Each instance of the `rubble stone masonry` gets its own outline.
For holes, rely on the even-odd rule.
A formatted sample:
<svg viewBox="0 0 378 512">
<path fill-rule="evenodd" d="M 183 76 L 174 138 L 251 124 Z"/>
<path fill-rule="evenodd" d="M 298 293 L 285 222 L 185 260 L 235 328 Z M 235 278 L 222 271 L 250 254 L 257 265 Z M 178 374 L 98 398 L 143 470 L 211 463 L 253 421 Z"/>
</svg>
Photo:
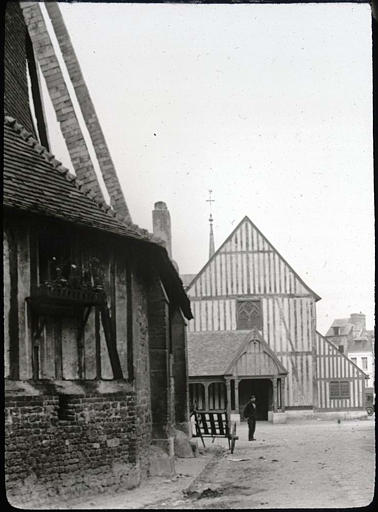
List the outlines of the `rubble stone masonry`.
<svg viewBox="0 0 378 512">
<path fill-rule="evenodd" d="M 141 477 L 140 464 L 137 458 L 136 399 L 135 391 L 129 393 L 72 395 L 41 395 L 27 396 L 7 395 L 5 401 L 5 433 L 6 439 L 5 462 L 6 488 L 8 501 L 14 506 L 39 506 L 60 498 L 131 488 L 138 485 Z"/>
</svg>

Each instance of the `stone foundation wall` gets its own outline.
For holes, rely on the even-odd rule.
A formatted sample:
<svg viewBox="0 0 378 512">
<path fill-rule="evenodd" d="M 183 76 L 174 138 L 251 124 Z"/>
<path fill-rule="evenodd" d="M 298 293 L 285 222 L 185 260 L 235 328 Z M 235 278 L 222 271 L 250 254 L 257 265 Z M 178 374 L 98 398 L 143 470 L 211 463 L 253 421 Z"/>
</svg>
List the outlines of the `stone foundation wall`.
<svg viewBox="0 0 378 512">
<path fill-rule="evenodd" d="M 8 501 L 14 506 L 38 506 L 61 498 L 130 488 L 138 485 L 141 477 L 140 466 L 137 455 L 136 415 L 135 392 L 131 393 L 70 395 L 5 396 L 5 469 L 6 489 Z"/>
</svg>

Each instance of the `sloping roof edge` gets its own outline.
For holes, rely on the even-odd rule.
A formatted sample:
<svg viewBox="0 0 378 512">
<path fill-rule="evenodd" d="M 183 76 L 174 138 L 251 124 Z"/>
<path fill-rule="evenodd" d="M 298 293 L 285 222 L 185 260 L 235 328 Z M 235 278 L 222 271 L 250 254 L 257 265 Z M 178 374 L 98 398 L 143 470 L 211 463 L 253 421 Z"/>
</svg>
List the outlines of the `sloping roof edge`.
<svg viewBox="0 0 378 512">
<path fill-rule="evenodd" d="M 316 334 L 320 336 L 323 340 L 334 348 L 340 356 L 344 358 L 351 364 L 367 379 L 370 377 L 362 370 L 352 361 L 344 354 L 338 350 L 338 348 L 334 343 L 329 340 L 318 331 L 316 331 Z"/>
<path fill-rule="evenodd" d="M 233 367 L 244 351 L 249 343 L 251 341 L 257 338 L 263 348 L 263 351 L 267 353 L 277 367 L 280 374 L 288 375 L 288 372 L 264 339 L 258 329 L 254 328 L 251 332 L 247 334 L 245 339 L 239 348 L 238 351 L 229 365 L 226 370 L 225 374 L 230 374 Z"/>
<path fill-rule="evenodd" d="M 193 279 L 186 287 L 186 290 L 189 290 L 194 283 L 210 264 L 212 260 L 216 257 L 221 250 L 239 228 L 244 221 L 248 221 L 257 232 L 270 244 L 272 248 L 294 274 L 304 287 L 314 296 L 316 301 L 321 300 L 321 297 L 312 290 L 303 280 L 273 245 L 268 239 L 250 219 L 248 216 L 244 216 L 243 218 L 229 235 L 209 259 Z"/>
<path fill-rule="evenodd" d="M 112 218 L 119 224 L 120 232 L 95 225 L 89 225 L 76 219 L 68 219 L 53 212 L 45 211 L 32 211 L 33 214 L 51 218 L 68 223 L 109 234 L 118 237 L 144 243 L 155 249 L 159 255 L 160 261 L 159 269 L 162 279 L 169 283 L 170 294 L 176 298 L 186 318 L 189 320 L 193 317 L 190 306 L 190 302 L 177 271 L 169 257 L 162 240 L 144 229 L 132 223 L 125 223 L 110 206 L 105 203 L 98 200 L 94 192 L 87 187 L 84 187 L 83 183 L 56 159 L 54 155 L 50 152 L 36 140 L 33 135 L 12 117 L 8 116 L 4 116 L 4 124 L 22 138 L 29 148 L 40 156 L 56 171 L 60 174 L 93 203 L 94 207 L 99 209 Z M 3 203 L 3 207 L 16 211 L 31 212 L 26 208 L 19 207 L 12 205 L 8 205 Z M 122 233 L 122 229 L 128 231 Z"/>
<path fill-rule="evenodd" d="M 138 239 L 143 238 L 147 241 L 161 245 L 165 242 L 153 234 L 133 223 L 125 223 L 123 219 L 107 204 L 98 199 L 94 191 L 88 187 L 65 167 L 56 157 L 36 140 L 33 135 L 12 117 L 6 115 L 3 122 L 8 126 L 24 140 L 30 148 L 51 165 L 51 167 L 64 176 L 78 190 L 92 201 L 97 208 L 116 219 L 119 223 L 127 228 L 130 232 L 130 238 L 134 234 Z"/>
</svg>

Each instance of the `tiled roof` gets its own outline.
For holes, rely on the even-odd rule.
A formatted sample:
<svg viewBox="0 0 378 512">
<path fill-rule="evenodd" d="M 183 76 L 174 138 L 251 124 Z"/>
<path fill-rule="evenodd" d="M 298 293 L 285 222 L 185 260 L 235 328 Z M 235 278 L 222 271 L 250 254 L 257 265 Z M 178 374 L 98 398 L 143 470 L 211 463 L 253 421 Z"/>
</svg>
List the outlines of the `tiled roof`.
<svg viewBox="0 0 378 512">
<path fill-rule="evenodd" d="M 178 301 L 186 318 L 191 319 L 192 315 L 190 307 L 190 302 L 184 290 L 180 279 L 167 253 L 161 240 L 135 224 L 125 224 L 107 204 L 96 201 L 94 192 L 85 189 L 80 181 L 73 175 L 50 153 L 34 139 L 32 135 L 11 117 L 5 115 L 4 124 L 3 204 L 9 208 L 54 218 L 86 227 L 92 228 L 142 242 L 147 244 L 156 251 L 156 263 L 158 267 L 163 281 L 172 294 Z"/>
<path fill-rule="evenodd" d="M 346 318 L 348 319 L 335 319 L 326 334 L 326 338 L 328 336 L 335 336 L 333 329 L 333 327 L 339 327 L 339 335 L 346 335 L 350 333 L 353 328 L 353 324 L 351 322 L 350 324 L 350 319 Z"/>
<path fill-rule="evenodd" d="M 341 319 L 335 319 L 332 324 L 332 327 L 341 327 L 351 323 L 349 318 L 343 318 Z"/>
<path fill-rule="evenodd" d="M 188 346 L 189 376 L 223 375 L 234 358 L 237 354 L 239 349 L 246 339 L 250 332 L 249 330 L 240 330 L 238 331 L 216 331 L 188 332 L 187 338 Z"/>
<path fill-rule="evenodd" d="M 348 346 L 348 353 L 353 353 L 364 352 L 371 353 L 373 349 L 372 344 L 372 340 L 366 339 L 363 339 L 359 340 L 355 340 L 349 341 Z"/>
<path fill-rule="evenodd" d="M 4 122 L 4 148 L 3 205 L 10 207 L 56 218 L 97 229 L 132 238 L 149 242 L 161 243 L 160 239 L 134 224 L 124 224 L 109 206 L 96 200 L 95 195 L 92 191 L 85 190 L 81 182 L 50 153 L 34 139 L 32 135 L 11 117 L 5 115 Z"/>
</svg>

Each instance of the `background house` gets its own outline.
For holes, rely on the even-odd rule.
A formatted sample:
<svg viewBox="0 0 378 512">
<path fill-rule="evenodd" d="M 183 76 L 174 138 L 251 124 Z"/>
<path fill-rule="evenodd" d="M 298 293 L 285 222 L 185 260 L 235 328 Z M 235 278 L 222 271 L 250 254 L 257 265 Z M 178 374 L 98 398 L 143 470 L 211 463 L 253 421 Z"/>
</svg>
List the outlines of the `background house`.
<svg viewBox="0 0 378 512">
<path fill-rule="evenodd" d="M 367 387 L 374 387 L 375 374 L 374 349 L 374 344 L 375 340 L 374 331 L 366 329 L 366 316 L 362 313 L 353 313 L 349 318 L 335 319 L 332 323 L 326 334 L 327 339 L 333 342 L 337 347 L 343 353 L 369 376 L 367 383 Z"/>
</svg>

